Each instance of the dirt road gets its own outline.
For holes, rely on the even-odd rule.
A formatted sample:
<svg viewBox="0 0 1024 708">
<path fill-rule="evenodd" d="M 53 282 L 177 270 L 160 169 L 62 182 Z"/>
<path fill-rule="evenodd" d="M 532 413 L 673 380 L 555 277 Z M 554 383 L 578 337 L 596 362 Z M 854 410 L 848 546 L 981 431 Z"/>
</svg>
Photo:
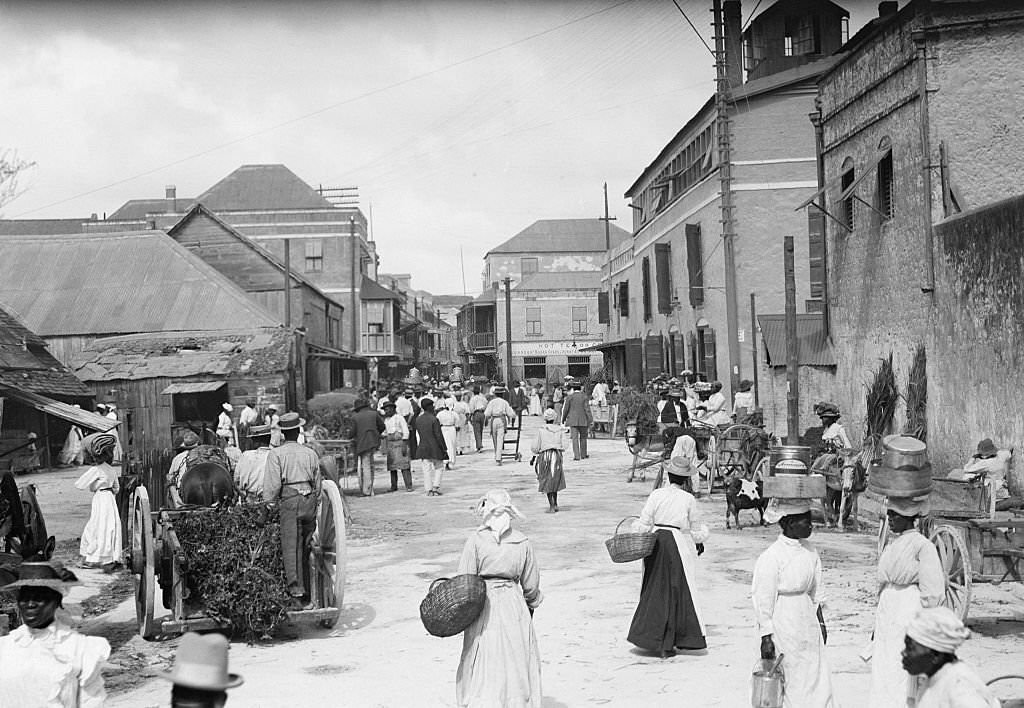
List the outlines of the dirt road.
<svg viewBox="0 0 1024 708">
<path fill-rule="evenodd" d="M 457 469 L 446 474 L 443 497 L 425 497 L 417 471 L 415 492 L 386 493 L 387 479 L 378 478 L 375 498 L 350 497 L 354 522 L 350 532 L 347 588 L 341 624 L 333 631 L 299 628 L 279 641 L 261 646 L 232 645 L 231 669 L 245 676 L 245 685 L 231 691 L 231 706 L 452 706 L 461 638 L 439 639 L 427 635 L 418 618 L 418 606 L 432 578 L 453 574 L 465 536 L 474 528 L 473 504 L 489 487 L 506 486 L 527 518 L 519 525 L 532 540 L 540 563 L 545 599 L 535 617 L 543 663 L 545 706 L 657 706 L 679 704 L 735 708 L 749 704 L 749 678 L 758 646 L 749 597 L 750 576 L 757 555 L 777 536 L 777 528 L 758 528 L 753 512 L 743 512 L 744 529 L 727 531 L 723 522 L 725 502 L 721 495 L 701 499 L 701 509 L 712 530 L 697 582 L 708 628 L 708 651 L 661 660 L 634 649 L 625 638 L 639 592 L 641 563 L 611 564 L 603 543 L 622 517 L 639 513 L 650 484 L 624 483 L 629 456 L 621 439 L 591 441 L 591 460 L 567 463 L 567 489 L 560 496 L 561 513 L 549 515 L 526 460 L 496 468 L 489 453 L 460 457 Z M 857 656 L 869 638 L 873 621 L 874 535 L 831 532 L 818 528 L 813 539 L 822 554 L 829 602 L 825 613 L 830 631 L 828 655 L 838 693 L 847 708 L 863 705 L 868 668 Z M 1024 586 L 979 587 L 971 612 L 976 636 L 960 652 L 987 677 L 1018 671 L 1024 653 Z M 147 643 L 136 637 L 123 644 L 113 657 L 111 707 L 168 706 L 169 684 L 149 676 L 168 665 L 175 642 Z M 124 632 L 133 623 L 130 604 L 92 622 L 91 631 Z M 527 431 L 539 424 L 531 418 Z"/>
</svg>

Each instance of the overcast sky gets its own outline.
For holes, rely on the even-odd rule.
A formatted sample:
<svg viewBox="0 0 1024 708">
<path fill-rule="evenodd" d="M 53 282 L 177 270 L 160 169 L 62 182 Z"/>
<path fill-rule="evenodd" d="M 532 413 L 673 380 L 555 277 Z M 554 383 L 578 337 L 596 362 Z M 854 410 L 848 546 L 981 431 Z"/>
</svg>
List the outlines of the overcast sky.
<svg viewBox="0 0 1024 708">
<path fill-rule="evenodd" d="M 0 145 L 38 164 L 23 182 L 26 192 L 3 210 L 6 218 L 74 217 L 113 211 L 130 198 L 162 198 L 166 184 L 175 184 L 181 197 L 194 197 L 243 163 L 283 163 L 312 186 L 358 186 L 364 212 L 371 210 L 383 271 L 413 273 L 413 286 L 436 293 L 463 293 L 459 250 L 464 258 L 466 291 L 479 292 L 483 253 L 540 218 L 596 218 L 603 212 L 602 183 L 608 181 L 611 213 L 629 231 L 632 218 L 621 194 L 713 90 L 713 60 L 671 0 L 396 2 L 207 2 L 59 3 L 38 0 L 0 4 L 0 45 L 5 49 L 0 77 Z M 711 0 L 678 0 L 710 45 Z M 874 0 L 850 0 L 852 32 L 873 16 Z M 744 0 L 744 20 L 758 2 Z"/>
</svg>

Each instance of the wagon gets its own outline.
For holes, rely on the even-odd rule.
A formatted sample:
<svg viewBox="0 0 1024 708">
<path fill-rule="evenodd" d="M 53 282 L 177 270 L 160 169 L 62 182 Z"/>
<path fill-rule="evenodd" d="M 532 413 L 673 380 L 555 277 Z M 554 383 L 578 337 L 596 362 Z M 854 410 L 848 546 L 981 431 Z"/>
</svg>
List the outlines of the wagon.
<svg viewBox="0 0 1024 708">
<path fill-rule="evenodd" d="M 210 513 L 211 509 L 163 509 L 153 512 L 146 486 L 139 486 L 134 492 L 130 506 L 128 564 L 134 578 L 136 614 L 139 634 L 147 640 L 184 632 L 226 628 L 224 623 L 208 614 L 200 598 L 190 596 L 185 556 L 174 527 L 175 521 L 184 515 Z M 330 629 L 337 623 L 343 602 L 346 561 L 346 529 L 340 490 L 333 481 L 324 479 L 316 514 L 316 524 L 309 551 L 309 586 L 313 609 L 286 612 L 291 621 L 312 621 Z M 169 618 L 157 620 L 155 604 L 157 585 L 160 589 L 163 605 L 171 613 Z"/>
<path fill-rule="evenodd" d="M 981 478 L 969 481 L 933 477 L 933 487 L 929 497 L 930 513 L 921 519 L 920 530 L 936 547 L 946 578 L 946 592 L 943 604 L 958 614 L 963 622 L 968 615 L 973 583 L 980 582 L 1000 583 L 1008 579 L 1021 582 L 1021 566 L 1024 559 L 1024 517 L 1013 518 L 1009 513 L 995 512 L 991 481 Z M 878 554 L 882 552 L 888 540 L 889 525 L 883 504 L 878 543 Z"/>
</svg>

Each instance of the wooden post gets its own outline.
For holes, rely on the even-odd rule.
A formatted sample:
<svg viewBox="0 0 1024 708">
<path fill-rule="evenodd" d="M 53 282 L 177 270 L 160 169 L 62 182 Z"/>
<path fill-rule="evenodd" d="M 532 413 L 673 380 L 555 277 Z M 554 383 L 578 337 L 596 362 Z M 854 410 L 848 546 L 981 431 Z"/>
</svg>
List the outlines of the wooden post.
<svg viewBox="0 0 1024 708">
<path fill-rule="evenodd" d="M 509 397 L 511 400 L 512 380 L 512 374 L 513 370 L 512 363 L 512 339 L 510 277 L 504 278 L 505 298 L 506 328 L 506 385 L 510 393 Z"/>
<path fill-rule="evenodd" d="M 290 294 L 291 288 L 290 241 L 287 237 L 284 241 L 284 285 L 283 295 L 284 303 L 284 324 L 286 329 L 291 329 L 291 307 Z"/>
<path fill-rule="evenodd" d="M 756 303 L 755 293 L 751 292 L 750 297 L 751 329 L 753 376 L 754 404 L 755 409 L 759 407 L 759 394 L 758 390 L 759 374 L 759 366 L 757 336 Z"/>
<path fill-rule="evenodd" d="M 787 445 L 799 445 L 799 343 L 796 324 L 796 294 L 794 240 L 793 236 L 788 235 L 784 237 L 785 310 L 785 332 L 787 352 L 786 370 L 787 374 Z"/>
</svg>

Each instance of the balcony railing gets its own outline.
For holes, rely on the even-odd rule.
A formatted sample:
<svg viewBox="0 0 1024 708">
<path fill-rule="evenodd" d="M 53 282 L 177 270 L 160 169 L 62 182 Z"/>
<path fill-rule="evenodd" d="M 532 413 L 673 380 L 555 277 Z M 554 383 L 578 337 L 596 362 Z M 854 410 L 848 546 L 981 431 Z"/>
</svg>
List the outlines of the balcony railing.
<svg viewBox="0 0 1024 708">
<path fill-rule="evenodd" d="M 492 332 L 476 332 L 469 335 L 468 340 L 469 349 L 473 351 L 482 350 L 494 350 L 496 345 L 496 333 Z"/>
<path fill-rule="evenodd" d="M 393 346 L 393 335 L 390 333 L 367 333 L 363 332 L 361 336 L 361 343 L 360 352 L 367 354 L 390 354 L 394 353 Z"/>
</svg>

